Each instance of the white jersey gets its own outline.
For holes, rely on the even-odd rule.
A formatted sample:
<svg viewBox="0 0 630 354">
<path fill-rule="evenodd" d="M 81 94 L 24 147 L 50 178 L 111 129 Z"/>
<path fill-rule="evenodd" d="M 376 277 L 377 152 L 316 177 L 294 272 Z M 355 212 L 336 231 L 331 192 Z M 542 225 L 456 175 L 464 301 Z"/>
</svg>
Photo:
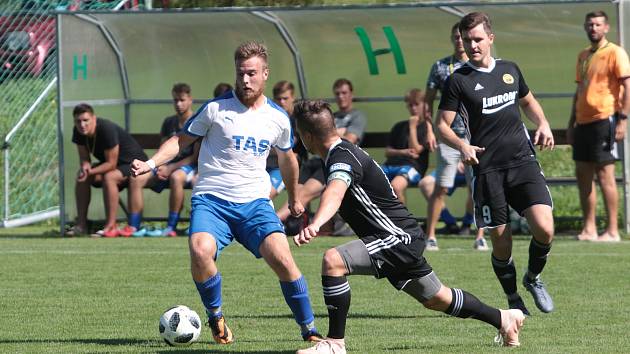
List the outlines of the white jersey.
<svg viewBox="0 0 630 354">
<path fill-rule="evenodd" d="M 269 175 L 266 171 L 266 160 L 271 148 L 276 147 L 284 151 L 291 149 L 293 145 L 293 135 L 289 118 L 286 112 L 272 101 L 265 97 L 265 105 L 255 110 L 251 110 L 240 102 L 232 90 L 230 92 L 204 104 L 186 124 L 183 130 L 190 135 L 203 137 L 198 160 L 199 178 L 192 191 L 195 195 L 208 193 L 230 202 L 243 203 L 252 201 L 256 199 L 269 197 L 271 184 Z"/>
</svg>

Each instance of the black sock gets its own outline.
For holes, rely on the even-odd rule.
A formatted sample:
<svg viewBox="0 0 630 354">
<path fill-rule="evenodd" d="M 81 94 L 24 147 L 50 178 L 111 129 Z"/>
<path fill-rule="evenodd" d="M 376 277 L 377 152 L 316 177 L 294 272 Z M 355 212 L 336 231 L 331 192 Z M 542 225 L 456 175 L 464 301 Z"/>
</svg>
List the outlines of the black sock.
<svg viewBox="0 0 630 354">
<path fill-rule="evenodd" d="M 510 295 L 517 292 L 516 271 L 514 263 L 511 257 L 507 260 L 499 260 L 493 255 L 491 256 L 493 269 L 506 295 Z"/>
<path fill-rule="evenodd" d="M 546 264 L 548 255 L 551 248 L 551 244 L 543 244 L 539 242 L 532 238 L 530 243 L 529 250 L 528 273 L 530 280 L 542 272 Z"/>
<path fill-rule="evenodd" d="M 322 283 L 325 303 L 327 307 L 329 316 L 329 331 L 327 337 L 335 339 L 342 339 L 345 335 L 345 329 L 347 316 L 351 300 L 351 292 L 349 284 L 345 276 L 338 277 L 322 275 Z"/>
<path fill-rule="evenodd" d="M 445 313 L 455 317 L 464 318 L 474 318 L 492 325 L 493 326 L 498 329 L 501 327 L 501 315 L 500 310 L 489 306 L 483 303 L 475 297 L 475 296 L 460 289 L 451 288 L 452 294 L 452 301 Z"/>
</svg>

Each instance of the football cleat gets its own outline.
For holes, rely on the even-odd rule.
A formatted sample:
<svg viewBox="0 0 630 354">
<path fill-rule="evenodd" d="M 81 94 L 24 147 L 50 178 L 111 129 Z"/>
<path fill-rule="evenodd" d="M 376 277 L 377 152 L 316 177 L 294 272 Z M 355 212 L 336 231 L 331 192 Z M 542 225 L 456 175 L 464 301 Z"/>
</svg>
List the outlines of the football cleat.
<svg viewBox="0 0 630 354">
<path fill-rule="evenodd" d="M 550 295 L 547 291 L 544 283 L 540 279 L 538 276 L 534 281 L 529 281 L 526 273 L 523 279 L 523 286 L 532 294 L 535 303 L 539 310 L 545 313 L 553 312 L 554 306 L 553 301 Z"/>
<path fill-rule="evenodd" d="M 337 340 L 327 339 L 319 342 L 312 347 L 296 351 L 296 354 L 346 354 L 345 344 L 344 344 L 343 340 Z"/>
<path fill-rule="evenodd" d="M 427 239 L 426 242 L 425 246 L 425 250 L 430 251 L 438 251 L 439 249 L 438 244 L 436 239 Z"/>
<path fill-rule="evenodd" d="M 501 314 L 501 327 L 498 334 L 495 338 L 495 342 L 507 347 L 516 347 L 520 346 L 519 337 L 519 332 L 524 323 L 525 317 L 521 310 L 517 309 L 512 309 L 508 310 L 500 310 Z"/>
<path fill-rule="evenodd" d="M 509 309 L 520 309 L 525 316 L 530 316 L 530 314 L 525 305 L 521 297 L 519 295 L 516 299 L 512 300 L 508 300 Z"/>
<path fill-rule="evenodd" d="M 476 239 L 474 242 L 473 248 L 476 250 L 481 251 L 485 251 L 489 250 L 489 248 L 485 239 L 486 238 L 479 238 L 481 239 Z"/>
<path fill-rule="evenodd" d="M 324 340 L 323 336 L 320 334 L 314 329 L 312 329 L 302 335 L 303 340 L 309 342 L 313 343 L 317 343 Z"/>
<path fill-rule="evenodd" d="M 210 316 L 208 322 L 208 326 L 210 327 L 213 337 L 214 341 L 219 344 L 231 344 L 234 340 L 233 335 L 231 331 L 227 325 L 226 326 L 224 315 L 218 316 Z"/>
<path fill-rule="evenodd" d="M 118 235 L 124 237 L 130 237 L 138 230 L 134 227 L 129 225 L 127 225 L 123 228 L 118 230 Z"/>
</svg>

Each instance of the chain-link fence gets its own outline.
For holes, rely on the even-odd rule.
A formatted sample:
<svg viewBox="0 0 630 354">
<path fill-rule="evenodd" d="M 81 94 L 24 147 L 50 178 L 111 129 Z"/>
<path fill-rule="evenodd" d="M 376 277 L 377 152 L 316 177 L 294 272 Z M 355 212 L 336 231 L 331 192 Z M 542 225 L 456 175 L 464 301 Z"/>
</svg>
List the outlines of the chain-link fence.
<svg viewBox="0 0 630 354">
<path fill-rule="evenodd" d="M 2 226 L 18 225 L 57 215 L 59 203 L 58 153 L 57 143 L 56 66 L 56 27 L 55 10 L 75 11 L 80 10 L 118 10 L 138 6 L 138 1 L 122 0 L 5 0 L 0 3 L 0 103 L 0 134 L 3 138 L 2 168 L 0 178 Z"/>
</svg>

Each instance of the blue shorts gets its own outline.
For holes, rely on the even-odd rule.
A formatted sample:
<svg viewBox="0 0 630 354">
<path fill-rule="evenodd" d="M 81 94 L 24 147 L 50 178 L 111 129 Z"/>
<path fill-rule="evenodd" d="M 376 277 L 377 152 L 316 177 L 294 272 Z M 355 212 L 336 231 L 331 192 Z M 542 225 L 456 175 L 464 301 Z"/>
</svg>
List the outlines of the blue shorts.
<svg viewBox="0 0 630 354">
<path fill-rule="evenodd" d="M 467 182 L 465 173 L 457 172 L 454 179 L 454 185 L 448 189 L 447 195 L 450 196 L 453 194 L 458 187 L 462 187 L 467 186 Z M 436 180 L 437 182 L 437 171 L 433 170 L 429 175 L 433 176 Z"/>
<path fill-rule="evenodd" d="M 382 169 L 386 175 L 389 181 L 391 181 L 397 176 L 402 176 L 406 178 L 410 185 L 416 186 L 418 184 L 422 177 L 418 171 L 414 167 L 410 165 L 403 165 L 399 166 L 387 165 L 381 165 Z"/>
<path fill-rule="evenodd" d="M 191 202 L 192 206 L 189 231 L 189 235 L 199 232 L 206 232 L 212 235 L 216 241 L 217 246 L 216 259 L 221 251 L 235 239 L 253 254 L 257 258 L 261 258 L 259 248 L 263 240 L 269 235 L 276 232 L 284 233 L 284 227 L 276 215 L 269 199 L 262 198 L 246 203 L 237 203 L 226 201 L 210 194 L 199 194 L 192 197 Z"/>
<path fill-rule="evenodd" d="M 285 186 L 282 179 L 281 173 L 279 168 L 269 168 L 271 169 L 267 169 L 267 171 L 270 177 L 272 187 L 279 193 L 285 189 Z"/>
<path fill-rule="evenodd" d="M 197 171 L 197 164 L 193 164 L 191 165 L 187 165 L 181 166 L 178 170 L 184 171 L 186 175 L 186 179 L 185 188 L 192 188 L 192 181 Z M 157 193 L 161 193 L 165 188 L 169 187 L 171 181 L 167 180 L 159 180 L 150 187 L 150 189 Z"/>
</svg>

